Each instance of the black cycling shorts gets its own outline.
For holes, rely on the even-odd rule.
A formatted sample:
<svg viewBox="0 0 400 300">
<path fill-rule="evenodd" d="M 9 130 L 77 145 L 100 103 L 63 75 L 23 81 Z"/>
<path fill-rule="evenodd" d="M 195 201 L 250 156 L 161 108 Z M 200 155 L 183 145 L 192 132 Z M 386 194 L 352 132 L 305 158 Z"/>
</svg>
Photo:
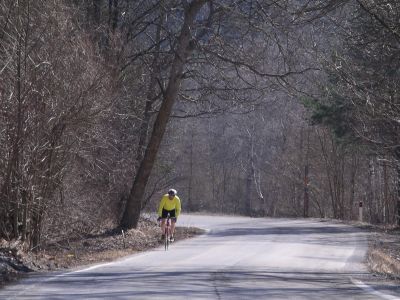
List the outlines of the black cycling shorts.
<svg viewBox="0 0 400 300">
<path fill-rule="evenodd" d="M 167 210 L 163 209 L 162 212 L 162 216 L 160 216 L 164 219 L 166 219 L 169 213 L 170 218 L 172 218 L 176 219 L 176 216 L 175 209 L 173 210 Z"/>
</svg>

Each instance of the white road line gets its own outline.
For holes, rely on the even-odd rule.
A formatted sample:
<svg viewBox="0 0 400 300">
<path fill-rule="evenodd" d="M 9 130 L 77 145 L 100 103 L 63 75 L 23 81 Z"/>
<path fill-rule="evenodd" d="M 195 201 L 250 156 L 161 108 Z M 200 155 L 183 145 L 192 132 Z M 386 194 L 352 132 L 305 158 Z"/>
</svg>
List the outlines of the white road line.
<svg viewBox="0 0 400 300">
<path fill-rule="evenodd" d="M 352 283 L 355 285 L 359 288 L 369 293 L 369 294 L 373 294 L 383 299 L 392 300 L 400 300 L 400 298 L 398 297 L 382 293 L 382 292 L 377 291 L 373 288 L 370 286 L 359 280 L 354 280 L 356 279 L 351 278 Z"/>
</svg>

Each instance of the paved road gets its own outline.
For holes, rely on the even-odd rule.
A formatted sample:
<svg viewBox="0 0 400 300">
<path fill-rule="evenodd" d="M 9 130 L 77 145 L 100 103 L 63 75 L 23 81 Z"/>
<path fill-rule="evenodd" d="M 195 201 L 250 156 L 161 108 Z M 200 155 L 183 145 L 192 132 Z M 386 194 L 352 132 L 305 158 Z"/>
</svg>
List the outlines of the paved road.
<svg viewBox="0 0 400 300">
<path fill-rule="evenodd" d="M 179 225 L 196 226 L 208 229 L 208 234 L 193 239 L 174 243 L 167 252 L 160 248 L 111 263 L 94 266 L 74 272 L 32 276 L 14 285 L 0 291 L 0 299 L 189 299 L 360 299 L 400 299 L 400 288 L 396 283 L 374 278 L 368 272 L 363 264 L 367 243 L 367 233 L 353 227 L 314 220 L 270 219 L 254 219 L 237 217 L 181 216 Z"/>
</svg>

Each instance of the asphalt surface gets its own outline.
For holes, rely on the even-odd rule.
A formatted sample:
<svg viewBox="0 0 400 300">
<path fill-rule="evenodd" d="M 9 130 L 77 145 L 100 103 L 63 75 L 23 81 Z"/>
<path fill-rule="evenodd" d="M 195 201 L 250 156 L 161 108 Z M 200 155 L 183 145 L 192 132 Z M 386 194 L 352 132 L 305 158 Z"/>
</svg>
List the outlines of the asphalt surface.
<svg viewBox="0 0 400 300">
<path fill-rule="evenodd" d="M 354 227 L 316 220 L 270 219 L 255 219 L 240 217 L 228 217 L 188 215 L 180 217 L 179 226 L 194 226 L 206 229 L 208 234 L 188 240 L 177 242 L 171 245 L 169 251 L 164 251 L 163 247 L 106 264 L 96 265 L 83 269 L 62 273 L 36 274 L 0 291 L 0 299 L 182 299 L 400 299 L 400 288 L 398 283 L 377 277 L 371 276 L 363 262 L 367 248 L 368 233 Z"/>
</svg>

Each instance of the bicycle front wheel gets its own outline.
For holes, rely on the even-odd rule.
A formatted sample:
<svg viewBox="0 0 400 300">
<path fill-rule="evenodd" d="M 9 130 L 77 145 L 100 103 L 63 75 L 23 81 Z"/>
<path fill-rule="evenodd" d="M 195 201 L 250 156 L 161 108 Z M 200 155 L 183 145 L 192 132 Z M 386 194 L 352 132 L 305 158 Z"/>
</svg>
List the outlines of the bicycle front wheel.
<svg viewBox="0 0 400 300">
<path fill-rule="evenodd" d="M 165 251 L 167 251 L 169 246 L 169 231 L 167 227 L 165 234 L 164 247 L 165 245 Z"/>
</svg>

